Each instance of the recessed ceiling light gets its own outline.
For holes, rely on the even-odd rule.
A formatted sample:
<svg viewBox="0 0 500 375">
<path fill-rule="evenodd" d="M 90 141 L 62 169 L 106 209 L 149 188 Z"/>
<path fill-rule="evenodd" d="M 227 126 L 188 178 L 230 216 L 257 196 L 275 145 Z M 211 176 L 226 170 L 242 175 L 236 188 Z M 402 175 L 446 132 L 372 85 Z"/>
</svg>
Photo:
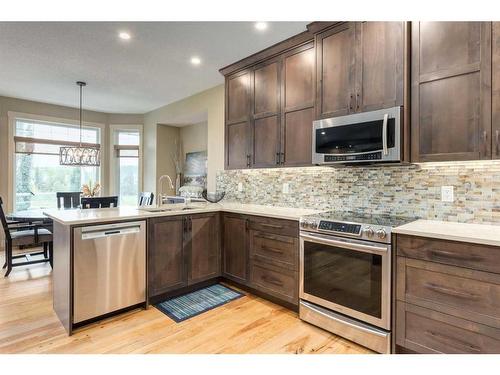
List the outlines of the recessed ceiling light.
<svg viewBox="0 0 500 375">
<path fill-rule="evenodd" d="M 255 25 L 254 25 L 257 30 L 261 31 L 266 30 L 268 26 L 267 22 L 256 22 Z"/>
<path fill-rule="evenodd" d="M 128 40 L 132 37 L 131 36 L 129 33 L 125 32 L 121 32 L 120 31 L 119 36 L 122 40 Z"/>
<path fill-rule="evenodd" d="M 191 57 L 190 61 L 192 65 L 200 65 L 201 63 L 201 59 L 199 57 L 193 56 L 195 57 Z"/>
</svg>

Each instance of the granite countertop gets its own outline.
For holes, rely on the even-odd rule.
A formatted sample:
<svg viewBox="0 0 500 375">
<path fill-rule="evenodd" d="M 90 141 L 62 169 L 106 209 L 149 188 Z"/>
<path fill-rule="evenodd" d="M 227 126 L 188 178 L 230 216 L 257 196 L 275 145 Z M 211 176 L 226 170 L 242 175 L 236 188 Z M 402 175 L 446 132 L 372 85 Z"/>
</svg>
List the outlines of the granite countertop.
<svg viewBox="0 0 500 375">
<path fill-rule="evenodd" d="M 500 246 L 500 225 L 478 224 L 438 221 L 432 220 L 424 220 L 420 219 L 393 229 L 393 233 L 410 235 L 463 242 L 475 243 L 480 244 L 496 246 Z"/>
<path fill-rule="evenodd" d="M 317 210 L 247 204 L 245 204 L 226 202 L 228 203 L 193 203 L 189 204 L 190 210 L 181 210 L 186 204 L 171 204 L 163 206 L 166 208 L 170 207 L 174 210 L 168 211 L 154 212 L 155 206 L 150 206 L 142 209 L 131 207 L 125 207 L 94 209 L 48 210 L 44 212 L 45 215 L 57 222 L 66 225 L 76 225 L 100 223 L 115 221 L 134 220 L 138 220 L 156 217 L 168 216 L 187 215 L 211 212 L 228 212 L 269 217 L 282 219 L 299 220 L 300 216 L 321 212 Z"/>
</svg>

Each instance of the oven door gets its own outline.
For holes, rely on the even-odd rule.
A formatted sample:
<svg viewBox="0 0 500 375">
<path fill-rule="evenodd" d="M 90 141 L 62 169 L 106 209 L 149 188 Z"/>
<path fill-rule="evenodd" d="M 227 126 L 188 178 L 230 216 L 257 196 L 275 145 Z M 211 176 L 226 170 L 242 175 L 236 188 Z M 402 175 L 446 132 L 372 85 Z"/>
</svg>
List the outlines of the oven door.
<svg viewBox="0 0 500 375">
<path fill-rule="evenodd" d="M 390 330 L 391 250 L 390 245 L 362 241 L 306 232 L 300 232 L 300 298 L 384 329 Z"/>
<path fill-rule="evenodd" d="M 394 162 L 401 161 L 400 134 L 400 125 L 401 107 L 394 107 L 388 109 L 373 111 L 314 121 L 312 138 L 313 156 L 313 164 L 327 164 L 369 162 Z"/>
</svg>

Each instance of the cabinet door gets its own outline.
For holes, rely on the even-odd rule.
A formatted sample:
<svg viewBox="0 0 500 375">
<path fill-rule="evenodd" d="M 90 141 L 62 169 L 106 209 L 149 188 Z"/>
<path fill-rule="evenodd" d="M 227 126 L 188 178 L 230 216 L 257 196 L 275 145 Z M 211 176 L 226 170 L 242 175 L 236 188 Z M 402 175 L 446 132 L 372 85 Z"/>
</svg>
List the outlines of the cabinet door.
<svg viewBox="0 0 500 375">
<path fill-rule="evenodd" d="M 219 221 L 219 214 L 214 213 L 212 214 L 203 214 L 190 216 L 189 221 L 190 232 L 188 245 L 186 247 L 188 254 L 188 286 L 208 279 L 214 278 L 220 275 L 220 260 Z"/>
<path fill-rule="evenodd" d="M 225 108 L 226 126 L 226 132 L 225 136 L 226 142 L 225 156 L 227 169 L 236 169 L 247 168 L 249 165 L 249 149 L 251 133 L 250 129 L 251 119 L 251 100 L 250 96 L 251 90 L 251 77 L 252 73 L 249 71 L 244 71 L 233 75 L 226 78 L 226 104 Z"/>
<path fill-rule="evenodd" d="M 493 22 L 492 29 L 493 27 L 492 33 L 493 37 L 492 40 L 492 48 L 493 52 L 492 59 L 492 132 L 492 157 L 495 159 L 500 159 L 500 22 Z"/>
<path fill-rule="evenodd" d="M 247 234 L 246 225 L 246 221 L 245 217 L 225 215 L 224 218 L 224 223 L 223 264 L 223 270 L 224 276 L 239 282 L 246 283 L 248 278 L 248 272 L 247 268 L 248 262 Z"/>
<path fill-rule="evenodd" d="M 276 166 L 279 160 L 280 134 L 280 75 L 281 65 L 278 59 L 273 61 L 268 61 L 256 67 L 253 73 L 254 80 L 253 89 L 254 94 L 253 99 L 253 141 L 252 166 L 261 167 L 267 167 Z"/>
<path fill-rule="evenodd" d="M 184 249 L 185 225 L 183 217 L 165 217 L 150 219 L 148 226 L 148 284 L 150 297 L 183 287 L 187 285 L 186 270 L 184 260 Z"/>
<path fill-rule="evenodd" d="M 310 165 L 312 157 L 312 123 L 314 119 L 314 104 L 315 100 L 314 85 L 315 56 L 314 45 L 311 43 L 306 45 L 285 54 L 283 60 L 283 89 L 282 102 L 283 112 L 282 117 L 281 164 L 288 166 L 293 166 Z"/>
<path fill-rule="evenodd" d="M 248 146 L 250 139 L 250 122 L 245 122 L 226 125 L 226 169 L 241 169 L 249 167 L 250 161 L 250 156 L 248 152 Z"/>
<path fill-rule="evenodd" d="M 355 109 L 353 107 L 355 91 L 355 23 L 348 22 L 316 36 L 317 66 L 317 118 L 326 118 L 349 114 Z"/>
<path fill-rule="evenodd" d="M 360 112 L 380 109 L 403 105 L 403 76 L 404 44 L 404 22 L 357 22 L 356 27 L 356 89 L 355 110 Z"/>
<path fill-rule="evenodd" d="M 412 29 L 412 161 L 437 161 L 487 159 L 491 158 L 491 23 L 483 22 L 414 22 Z"/>
</svg>

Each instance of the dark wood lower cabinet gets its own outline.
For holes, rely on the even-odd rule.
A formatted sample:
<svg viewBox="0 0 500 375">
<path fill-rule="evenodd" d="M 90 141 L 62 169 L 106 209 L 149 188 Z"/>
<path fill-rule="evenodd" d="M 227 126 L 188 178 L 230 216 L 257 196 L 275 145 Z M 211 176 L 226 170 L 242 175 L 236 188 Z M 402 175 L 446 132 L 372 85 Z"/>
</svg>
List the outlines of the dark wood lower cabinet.
<svg viewBox="0 0 500 375">
<path fill-rule="evenodd" d="M 148 220 L 148 297 L 153 297 L 168 293 L 182 288 L 220 276 L 220 254 L 219 213 L 210 213 L 206 214 L 153 218 Z"/>
<path fill-rule="evenodd" d="M 202 214 L 189 217 L 189 236 L 188 243 L 185 248 L 189 258 L 188 263 L 188 285 L 194 284 L 220 276 L 220 214 Z"/>
<path fill-rule="evenodd" d="M 247 265 L 248 265 L 247 231 L 247 218 L 240 215 L 236 216 L 230 215 L 225 215 L 223 222 L 223 276 L 241 283 L 246 283 L 248 279 Z"/>
<path fill-rule="evenodd" d="M 148 295 L 150 303 L 191 290 L 197 287 L 222 280 L 231 281 L 240 286 L 290 308 L 298 307 L 298 276 L 299 258 L 298 221 L 234 214 L 205 213 L 206 214 L 154 218 L 148 220 Z"/>
<path fill-rule="evenodd" d="M 404 235 L 397 235 L 396 242 L 397 249 L 395 294 L 396 314 L 395 325 L 396 347 L 403 350 L 408 350 L 419 353 L 500 353 L 500 274 L 496 257 L 492 255 L 500 249 L 490 246 Z"/>
<path fill-rule="evenodd" d="M 184 264 L 185 219 L 183 216 L 176 216 L 174 217 L 165 217 L 149 219 L 148 222 L 148 284 L 149 296 L 154 296 L 169 292 L 173 290 L 181 288 L 187 285 L 186 270 Z"/>
</svg>

